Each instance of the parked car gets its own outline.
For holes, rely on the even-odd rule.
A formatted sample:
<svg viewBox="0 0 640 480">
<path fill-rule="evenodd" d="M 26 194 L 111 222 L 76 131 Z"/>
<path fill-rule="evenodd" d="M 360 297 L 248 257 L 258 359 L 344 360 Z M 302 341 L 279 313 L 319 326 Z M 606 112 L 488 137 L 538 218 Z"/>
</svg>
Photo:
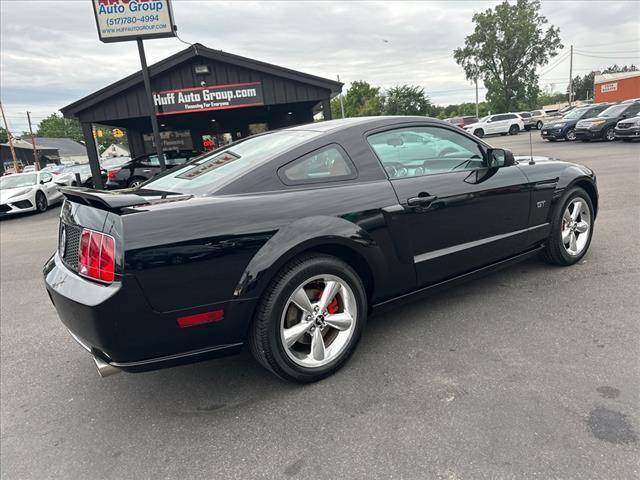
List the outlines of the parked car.
<svg viewBox="0 0 640 480">
<path fill-rule="evenodd" d="M 137 187 L 146 181 L 161 173 L 160 163 L 156 154 L 148 154 L 135 158 L 116 167 L 108 167 L 107 174 L 106 189 L 132 188 Z M 167 169 L 183 164 L 193 157 L 200 155 L 200 152 L 189 150 L 164 151 L 165 161 Z"/>
<path fill-rule="evenodd" d="M 601 103 L 577 108 L 572 110 L 560 119 L 548 121 L 543 127 L 541 133 L 541 137 L 550 141 L 554 141 L 562 139 L 569 141 L 576 140 L 575 126 L 582 118 L 591 118 L 596 116 L 611 105 L 607 103 Z"/>
<path fill-rule="evenodd" d="M 534 125 L 536 129 L 540 130 L 546 120 L 547 115 L 545 111 L 543 110 L 535 110 L 530 112 L 531 114 L 531 121 L 532 125 Z"/>
<path fill-rule="evenodd" d="M 625 142 L 630 142 L 634 140 L 640 138 L 640 112 L 635 116 L 627 119 L 621 120 L 617 123 L 614 131 L 615 137 L 621 139 Z"/>
<path fill-rule="evenodd" d="M 66 171 L 67 167 L 63 165 L 49 164 L 40 170 L 43 172 L 47 172 L 52 174 L 54 183 L 61 186 L 72 186 L 75 180 L 74 175 Z"/>
<path fill-rule="evenodd" d="M 483 118 L 476 123 L 471 124 L 464 127 L 465 130 L 479 138 L 481 138 L 488 134 L 516 135 L 522 130 L 524 130 L 524 124 L 522 119 L 516 113 L 507 113 L 503 114 L 490 115 Z"/>
<path fill-rule="evenodd" d="M 532 128 L 536 128 L 536 122 L 534 121 L 532 116 L 530 112 L 518 112 L 518 114 L 522 120 L 524 125 L 524 130 L 528 131 Z"/>
<path fill-rule="evenodd" d="M 461 128 L 463 128 L 467 125 L 471 124 L 476 123 L 478 122 L 478 118 L 474 116 L 457 116 L 459 117 L 454 117 L 444 120 L 446 121 Z"/>
<path fill-rule="evenodd" d="M 593 139 L 601 139 L 605 141 L 612 141 L 616 139 L 615 130 L 616 124 L 621 120 L 633 117 L 640 112 L 640 101 L 632 101 L 630 102 L 624 102 L 612 105 L 607 108 L 595 117 L 587 118 L 579 121 L 576 125 L 575 131 L 576 137 L 582 141 L 587 142 Z"/>
<path fill-rule="evenodd" d="M 63 197 L 54 181 L 51 173 L 43 171 L 28 173 L 18 173 L 0 177 L 0 216 L 9 215 L 22 212 L 34 211 L 43 212 L 47 209 L 49 205 L 62 201 Z"/>
<path fill-rule="evenodd" d="M 76 340 L 91 353 L 101 374 L 148 370 L 237 352 L 246 344 L 264 367 L 289 381 L 310 382 L 327 376 L 344 364 L 357 345 L 370 311 L 542 253 L 548 262 L 567 266 L 580 261 L 589 249 L 599 198 L 594 173 L 586 167 L 547 159 L 522 157 L 522 162 L 507 150 L 496 148 L 450 124 L 426 117 L 396 117 L 349 118 L 293 127 L 249 137 L 161 174 L 138 189 L 124 193 L 64 187 L 66 198 L 61 214 L 58 249 L 44 267 L 45 285 L 61 319 Z M 434 138 L 412 157 L 399 155 L 402 138 Z M 433 142 L 445 147 L 434 151 Z"/>
<path fill-rule="evenodd" d="M 69 166 L 65 168 L 65 173 L 72 174 L 73 178 L 71 185 L 74 186 L 81 186 L 89 188 L 93 188 L 93 182 L 91 169 L 90 164 L 86 163 L 84 164 L 76 164 Z M 80 178 L 80 184 L 78 184 L 78 180 L 75 174 L 78 174 Z M 106 171 L 104 171 L 103 182 L 106 180 Z"/>
</svg>

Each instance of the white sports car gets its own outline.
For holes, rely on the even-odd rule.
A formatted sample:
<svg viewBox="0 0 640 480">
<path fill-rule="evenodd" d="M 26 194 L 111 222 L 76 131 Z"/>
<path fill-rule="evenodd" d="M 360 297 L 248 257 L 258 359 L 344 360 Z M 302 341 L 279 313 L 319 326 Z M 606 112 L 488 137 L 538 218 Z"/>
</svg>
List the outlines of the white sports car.
<svg viewBox="0 0 640 480">
<path fill-rule="evenodd" d="M 41 172 L 13 174 L 0 177 L 0 216 L 22 212 L 35 211 L 44 212 L 50 204 L 63 201 L 63 195 L 58 191 L 58 186 L 53 180 L 52 173 L 40 171 Z"/>
</svg>

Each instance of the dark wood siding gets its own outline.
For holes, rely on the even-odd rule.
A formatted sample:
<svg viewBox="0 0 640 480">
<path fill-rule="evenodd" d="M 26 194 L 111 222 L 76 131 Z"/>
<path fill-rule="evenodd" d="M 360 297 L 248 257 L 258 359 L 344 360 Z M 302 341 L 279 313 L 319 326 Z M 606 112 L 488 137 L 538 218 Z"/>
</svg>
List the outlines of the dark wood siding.
<svg viewBox="0 0 640 480">
<path fill-rule="evenodd" d="M 152 78 L 152 87 L 154 91 L 168 90 L 200 86 L 202 80 L 208 85 L 219 85 L 257 81 L 262 83 L 265 105 L 273 105 L 293 103 L 319 101 L 329 99 L 331 95 L 331 90 L 229 64 L 218 62 L 202 57 L 196 57 Z M 139 84 L 85 110 L 77 113 L 79 118 L 82 122 L 106 123 L 111 121 L 148 116 L 143 85 Z M 193 68 L 196 64 L 209 66 L 209 74 L 204 75 L 195 75 Z"/>
</svg>

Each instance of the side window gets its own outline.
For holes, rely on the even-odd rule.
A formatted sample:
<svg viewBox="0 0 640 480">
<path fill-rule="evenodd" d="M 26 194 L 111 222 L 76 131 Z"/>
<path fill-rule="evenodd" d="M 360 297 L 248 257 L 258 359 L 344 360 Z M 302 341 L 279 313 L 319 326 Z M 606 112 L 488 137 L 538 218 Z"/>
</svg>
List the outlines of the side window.
<svg viewBox="0 0 640 480">
<path fill-rule="evenodd" d="M 399 129 L 387 131 L 370 135 L 367 140 L 376 154 L 391 179 L 429 175 L 462 170 L 475 170 L 484 166 L 484 152 L 481 146 L 473 140 L 461 133 L 444 128 L 436 127 L 407 127 Z M 412 142 L 405 142 L 404 138 L 417 139 Z"/>
<path fill-rule="evenodd" d="M 174 157 L 170 158 L 166 158 L 165 160 L 167 165 L 171 165 L 175 166 L 176 165 L 180 165 L 186 163 L 187 159 L 188 158 L 182 157 Z M 158 165 L 159 167 L 159 162 Z"/>
<path fill-rule="evenodd" d="M 141 161 L 142 164 L 146 166 L 150 166 L 159 167 L 160 165 L 157 155 L 152 155 L 148 157 Z"/>
<path fill-rule="evenodd" d="M 493 117 L 493 121 L 495 122 L 498 121 L 502 121 L 508 119 L 508 117 L 510 116 L 502 114 L 504 115 L 496 115 Z"/>
<path fill-rule="evenodd" d="M 278 174 L 284 184 L 290 185 L 336 181 L 345 180 L 356 178 L 356 170 L 344 151 L 338 145 L 331 145 L 312 152 L 290 163 L 279 169 Z"/>
</svg>

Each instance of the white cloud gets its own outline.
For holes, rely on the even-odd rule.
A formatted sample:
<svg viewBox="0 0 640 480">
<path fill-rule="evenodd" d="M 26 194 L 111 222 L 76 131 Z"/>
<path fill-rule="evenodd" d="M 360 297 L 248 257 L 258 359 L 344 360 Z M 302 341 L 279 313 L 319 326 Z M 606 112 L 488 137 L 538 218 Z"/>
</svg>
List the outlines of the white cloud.
<svg viewBox="0 0 640 480">
<path fill-rule="evenodd" d="M 328 78 L 339 76 L 345 82 L 362 79 L 384 88 L 403 83 L 422 85 L 435 103 L 443 104 L 474 100 L 474 89 L 452 57 L 452 52 L 473 29 L 471 18 L 474 13 L 493 6 L 497 2 L 294 2 L 215 2 L 174 0 L 174 13 L 180 36 L 189 41 Z M 98 40 L 90 1 L 0 1 L 0 92 L 13 129 L 19 131 L 26 128 L 25 109 L 31 110 L 36 121 L 67 104 L 139 69 L 135 43 L 102 44 Z M 624 55 L 640 57 L 640 34 L 637 21 L 640 16 L 640 2 L 589 2 L 589 9 L 580 1 L 553 2 L 545 1 L 542 10 L 551 23 L 560 27 L 564 45 L 574 44 L 576 49 L 605 57 L 597 58 L 575 55 L 574 70 L 579 74 L 615 63 L 633 63 L 633 59 L 614 59 Z M 152 63 L 186 47 L 176 39 L 146 41 L 148 61 Z M 564 61 L 542 78 L 542 85 L 554 84 L 557 90 L 565 89 L 568 77 L 568 61 Z"/>
</svg>

